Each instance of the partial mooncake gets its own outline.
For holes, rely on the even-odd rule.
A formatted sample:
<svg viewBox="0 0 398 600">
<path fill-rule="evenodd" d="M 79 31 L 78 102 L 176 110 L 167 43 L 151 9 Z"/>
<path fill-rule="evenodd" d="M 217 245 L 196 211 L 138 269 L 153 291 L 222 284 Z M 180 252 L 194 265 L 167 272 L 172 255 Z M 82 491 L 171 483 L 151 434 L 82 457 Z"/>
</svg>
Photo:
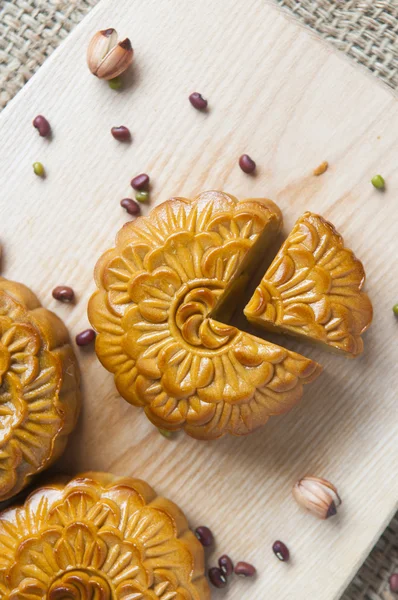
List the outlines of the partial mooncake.
<svg viewBox="0 0 398 600">
<path fill-rule="evenodd" d="M 0 501 L 9 498 L 17 493 L 30 482 L 32 476 L 48 467 L 64 450 L 68 436 L 75 425 L 80 406 L 78 365 L 69 342 L 68 332 L 59 318 L 53 313 L 43 308 L 34 294 L 24 285 L 0 278 Z"/>
<path fill-rule="evenodd" d="M 345 247 L 342 238 L 333 225 L 320 216 L 307 212 L 300 218 L 261 281 L 244 312 L 250 321 L 270 331 L 300 336 L 312 341 L 322 343 L 330 348 L 352 357 L 359 355 L 363 349 L 362 335 L 370 325 L 372 318 L 372 306 L 368 296 L 362 290 L 365 279 L 364 267 L 351 250 Z"/>
<path fill-rule="evenodd" d="M 218 192 L 206 192 L 191 200 L 177 197 L 154 208 L 149 215 L 126 224 L 117 236 L 116 247 L 105 253 L 96 265 L 95 276 L 98 290 L 90 300 L 88 312 L 91 323 L 97 331 L 96 352 L 103 365 L 113 373 L 118 390 L 127 401 L 144 409 L 149 419 L 158 427 L 170 430 L 183 429 L 193 437 L 204 439 L 217 438 L 226 433 L 241 435 L 249 433 L 265 423 L 269 417 L 289 410 L 302 396 L 303 385 L 315 379 L 320 371 L 319 365 L 304 357 L 215 320 L 212 316 L 221 299 L 230 293 L 230 302 L 236 302 L 236 283 L 246 280 L 279 230 L 282 220 L 280 211 L 270 200 L 250 199 L 239 202 L 232 196 Z"/>
<path fill-rule="evenodd" d="M 86 473 L 66 483 L 50 484 L 32 493 L 22 506 L 5 510 L 0 516 L 0 585 L 1 597 L 19 600 L 210 600 L 210 593 L 204 573 L 204 552 L 200 543 L 189 529 L 185 516 L 174 503 L 156 495 L 153 489 L 143 481 L 129 478 L 118 478 L 104 473 Z"/>
</svg>

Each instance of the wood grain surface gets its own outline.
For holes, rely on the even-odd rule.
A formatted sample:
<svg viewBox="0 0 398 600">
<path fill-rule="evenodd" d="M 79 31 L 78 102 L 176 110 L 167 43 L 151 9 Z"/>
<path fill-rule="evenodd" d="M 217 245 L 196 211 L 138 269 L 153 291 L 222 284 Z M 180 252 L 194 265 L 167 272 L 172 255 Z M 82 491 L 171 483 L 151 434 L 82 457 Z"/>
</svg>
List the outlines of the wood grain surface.
<svg viewBox="0 0 398 600">
<path fill-rule="evenodd" d="M 269 196 L 284 210 L 286 232 L 306 209 L 317 212 L 332 221 L 364 263 L 368 277 L 367 289 L 374 303 L 375 321 L 365 338 L 365 355 L 354 362 L 286 339 L 285 344 L 323 363 L 326 372 L 306 390 L 303 402 L 286 416 L 274 419 L 264 429 L 245 439 L 225 438 L 215 443 L 201 443 L 181 435 L 171 442 L 161 437 L 141 412 L 127 404 L 116 394 L 112 376 L 101 367 L 92 349 L 77 350 L 83 372 L 84 406 L 80 422 L 59 468 L 72 472 L 92 468 L 141 477 L 183 507 L 193 525 L 207 524 L 214 530 L 218 543 L 210 562 L 223 552 L 255 564 L 260 574 L 255 581 L 234 581 L 226 595 L 215 591 L 214 598 L 329 600 L 339 597 L 397 507 L 398 486 L 397 401 L 398 324 L 390 308 L 398 301 L 397 101 L 383 89 L 261 0 L 204 0 L 194 3 L 183 0 L 102 0 L 1 114 L 1 173 L 0 237 L 4 252 L 3 275 L 28 284 L 38 295 L 43 304 L 64 318 L 73 336 L 88 325 L 85 306 L 94 288 L 92 271 L 99 254 L 112 245 L 116 233 L 127 218 L 118 201 L 131 193 L 130 178 L 142 171 L 152 174 L 152 204 L 174 195 L 191 196 L 205 189 L 222 189 L 238 196 Z M 137 54 L 123 90 L 117 93 L 88 73 L 84 54 L 90 37 L 96 30 L 112 26 L 130 37 Z M 328 478 L 337 485 L 344 502 L 338 517 L 322 523 L 299 511 L 290 494 L 295 480 L 307 472 Z M 50 297 L 53 286 L 69 283 L 79 298 L 75 306 L 62 306 Z M 53 126 L 52 140 L 40 138 L 30 122 L 38 113 L 44 114 Z M 280 564 L 270 551 L 274 539 L 281 539 L 291 548 L 291 564 Z M 258 176 L 250 177 L 241 172 L 236 161 L 245 151 L 258 162 Z M 121 145 L 110 136 L 110 127 L 123 124 L 132 129 L 133 143 Z M 186 100 L 191 91 L 200 91 L 209 101 L 209 112 L 201 115 Z M 380 171 L 388 182 L 386 192 L 373 189 L 369 179 Z M 32 174 L 32 162 L 41 160 L 48 174 L 44 181 Z M 324 159 L 330 162 L 329 170 L 318 178 L 311 173 Z"/>
</svg>

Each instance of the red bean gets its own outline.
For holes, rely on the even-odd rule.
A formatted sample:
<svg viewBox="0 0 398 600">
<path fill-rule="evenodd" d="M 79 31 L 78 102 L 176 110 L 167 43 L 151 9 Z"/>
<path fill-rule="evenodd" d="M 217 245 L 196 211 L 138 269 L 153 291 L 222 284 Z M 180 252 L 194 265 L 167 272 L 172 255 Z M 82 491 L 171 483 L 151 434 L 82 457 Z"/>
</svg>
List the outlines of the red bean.
<svg viewBox="0 0 398 600">
<path fill-rule="evenodd" d="M 208 573 L 209 579 L 213 586 L 217 588 L 225 588 L 227 585 L 227 579 L 226 577 L 220 569 L 216 567 L 214 567 L 209 569 Z"/>
<path fill-rule="evenodd" d="M 209 528 L 205 526 L 200 526 L 195 530 L 195 534 L 198 539 L 204 547 L 208 547 L 214 544 L 214 538 L 213 534 Z"/>
<path fill-rule="evenodd" d="M 256 570 L 254 566 L 248 563 L 244 562 L 238 562 L 235 567 L 234 569 L 234 573 L 239 576 L 244 577 L 251 577 L 255 576 L 256 572 Z"/>
<path fill-rule="evenodd" d="M 398 592 L 398 573 L 395 573 L 390 576 L 389 581 L 390 591 L 394 593 Z"/>
<path fill-rule="evenodd" d="M 223 555 L 219 558 L 218 563 L 220 568 L 223 574 L 227 577 L 231 576 L 233 572 L 234 568 L 233 562 L 232 562 L 231 558 L 227 555 Z"/>
<path fill-rule="evenodd" d="M 131 139 L 131 135 L 130 131 L 127 127 L 123 126 L 119 126 L 115 127 L 111 127 L 111 133 L 114 138 L 119 141 L 130 141 Z"/>
<path fill-rule="evenodd" d="M 81 332 L 77 335 L 76 336 L 75 340 L 77 345 L 80 346 L 85 346 L 90 344 L 94 341 L 96 337 L 96 332 L 92 329 L 88 329 Z"/>
<path fill-rule="evenodd" d="M 255 170 L 256 168 L 256 164 L 251 158 L 251 157 L 246 154 L 243 154 L 239 159 L 239 165 L 242 171 L 243 171 L 248 174 L 252 174 Z"/>
<path fill-rule="evenodd" d="M 38 131 L 40 136 L 42 137 L 46 137 L 50 134 L 51 130 L 50 124 L 49 123 L 45 117 L 41 115 L 37 115 L 33 121 L 33 125 Z"/>
<path fill-rule="evenodd" d="M 121 200 L 120 205 L 131 215 L 136 216 L 140 214 L 141 210 L 140 205 L 134 200 L 130 198 L 125 198 Z"/>
<path fill-rule="evenodd" d="M 205 99 L 203 97 L 200 93 L 194 92 L 189 96 L 189 100 L 191 104 L 195 109 L 203 111 L 207 109 L 208 105 L 208 101 Z"/>
<path fill-rule="evenodd" d="M 143 173 L 134 177 L 131 181 L 131 186 L 136 190 L 147 190 L 149 186 L 150 180 L 149 176 L 145 173 Z"/>
<path fill-rule="evenodd" d="M 52 295 L 56 300 L 67 303 L 67 302 L 71 302 L 73 301 L 75 296 L 72 288 L 68 286 L 58 286 L 53 289 L 52 294 Z"/>
<path fill-rule="evenodd" d="M 275 541 L 272 547 L 273 552 L 280 561 L 285 562 L 289 560 L 290 554 L 288 549 L 286 545 L 282 542 L 278 540 L 279 541 Z"/>
</svg>

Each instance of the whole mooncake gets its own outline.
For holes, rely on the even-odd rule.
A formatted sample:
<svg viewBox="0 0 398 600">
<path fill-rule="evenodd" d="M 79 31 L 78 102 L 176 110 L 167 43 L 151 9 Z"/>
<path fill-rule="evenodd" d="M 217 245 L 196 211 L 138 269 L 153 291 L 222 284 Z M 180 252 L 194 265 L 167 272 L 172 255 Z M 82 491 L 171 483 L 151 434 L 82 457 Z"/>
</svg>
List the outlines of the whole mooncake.
<svg viewBox="0 0 398 600">
<path fill-rule="evenodd" d="M 303 385 L 315 379 L 320 371 L 319 365 L 306 358 L 218 321 L 212 316 L 221 299 L 228 294 L 232 303 L 236 302 L 236 283 L 247 279 L 263 255 L 266 247 L 279 232 L 282 220 L 280 211 L 271 201 L 258 199 L 238 200 L 232 196 L 218 192 L 206 192 L 191 200 L 180 198 L 172 199 L 154 208 L 149 215 L 126 224 L 117 236 L 116 247 L 105 253 L 96 265 L 95 276 L 98 289 L 89 302 L 89 319 L 97 331 L 96 352 L 103 365 L 113 373 L 118 390 L 127 401 L 144 409 L 149 419 L 158 427 L 170 430 L 184 429 L 191 436 L 202 439 L 217 438 L 228 432 L 237 435 L 247 434 L 264 424 L 270 416 L 286 412 L 302 397 Z"/>
<path fill-rule="evenodd" d="M 68 332 L 59 318 L 53 313 L 43 308 L 36 297 L 26 286 L 0 278 L 0 501 L 10 498 L 28 484 L 33 475 L 48 467 L 63 452 L 68 436 L 76 422 L 80 406 L 78 365 L 69 342 Z"/>
<path fill-rule="evenodd" d="M 200 543 L 189 529 L 185 516 L 174 503 L 156 495 L 153 489 L 143 481 L 129 478 L 118 478 L 104 473 L 86 473 L 66 483 L 50 484 L 32 493 L 22 506 L 9 509 L 0 514 L 0 594 L 2 598 L 17 600 L 152 600 L 209 600 L 210 594 L 204 572 L 204 552 Z"/>
<path fill-rule="evenodd" d="M 364 267 L 351 250 L 344 246 L 344 241 L 333 225 L 320 216 L 307 212 L 298 221 L 267 271 L 244 312 L 250 321 L 269 330 L 303 337 L 314 342 L 322 343 L 332 349 L 353 357 L 359 355 L 363 349 L 363 342 L 361 336 L 368 328 L 372 320 L 372 305 L 368 296 L 362 290 L 365 279 Z"/>
</svg>

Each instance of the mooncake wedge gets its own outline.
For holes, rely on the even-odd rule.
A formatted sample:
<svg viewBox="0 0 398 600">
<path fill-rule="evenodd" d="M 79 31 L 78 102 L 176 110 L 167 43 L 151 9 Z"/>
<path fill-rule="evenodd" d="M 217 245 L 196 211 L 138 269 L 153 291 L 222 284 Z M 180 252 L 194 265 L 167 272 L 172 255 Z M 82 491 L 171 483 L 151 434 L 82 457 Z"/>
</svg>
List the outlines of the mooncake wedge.
<svg viewBox="0 0 398 600">
<path fill-rule="evenodd" d="M 270 331 L 299 336 L 313 342 L 322 344 L 328 348 L 352 357 L 358 356 L 363 350 L 362 334 L 366 331 L 371 323 L 373 311 L 371 302 L 367 294 L 362 290 L 365 280 L 365 272 L 362 264 L 350 249 L 345 246 L 343 239 L 332 224 L 319 215 L 307 212 L 298 221 L 273 261 L 244 311 L 246 316 L 252 323 Z"/>
</svg>

